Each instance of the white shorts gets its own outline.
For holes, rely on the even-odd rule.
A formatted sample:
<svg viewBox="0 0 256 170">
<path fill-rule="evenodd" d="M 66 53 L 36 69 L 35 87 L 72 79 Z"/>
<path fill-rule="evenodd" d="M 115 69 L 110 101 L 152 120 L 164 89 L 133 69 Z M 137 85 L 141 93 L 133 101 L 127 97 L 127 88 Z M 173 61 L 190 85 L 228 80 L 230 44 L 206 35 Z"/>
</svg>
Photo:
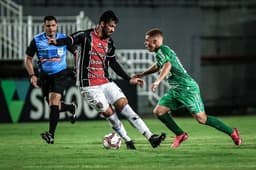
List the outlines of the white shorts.
<svg viewBox="0 0 256 170">
<path fill-rule="evenodd" d="M 113 82 L 110 82 L 108 83 L 96 86 L 81 87 L 81 92 L 82 96 L 86 99 L 89 105 L 99 112 L 103 112 L 106 111 L 109 106 L 109 105 L 113 105 L 118 99 L 122 98 L 126 98 L 124 94 L 120 88 Z"/>
</svg>

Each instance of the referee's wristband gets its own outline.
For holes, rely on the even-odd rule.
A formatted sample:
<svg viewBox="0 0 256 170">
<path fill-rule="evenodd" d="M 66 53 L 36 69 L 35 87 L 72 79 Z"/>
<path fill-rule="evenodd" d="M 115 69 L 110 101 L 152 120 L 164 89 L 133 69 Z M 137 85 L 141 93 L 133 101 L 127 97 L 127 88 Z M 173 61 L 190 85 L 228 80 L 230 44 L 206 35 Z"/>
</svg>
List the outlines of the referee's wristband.
<svg viewBox="0 0 256 170">
<path fill-rule="evenodd" d="M 30 80 L 34 75 L 35 77 L 35 74 L 31 74 L 30 76 L 29 74 Z"/>
</svg>

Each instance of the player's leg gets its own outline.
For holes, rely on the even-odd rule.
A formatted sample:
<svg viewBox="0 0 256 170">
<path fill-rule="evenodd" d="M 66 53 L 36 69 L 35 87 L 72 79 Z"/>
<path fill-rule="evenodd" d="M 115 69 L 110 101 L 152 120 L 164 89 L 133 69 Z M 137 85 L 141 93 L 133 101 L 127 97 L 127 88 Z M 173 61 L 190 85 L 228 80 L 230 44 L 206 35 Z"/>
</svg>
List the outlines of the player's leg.
<svg viewBox="0 0 256 170">
<path fill-rule="evenodd" d="M 46 75 L 42 75 L 44 74 L 40 75 L 40 86 L 42 90 L 43 96 L 46 100 L 50 108 L 50 112 L 49 125 L 49 130 L 50 128 L 50 127 L 52 123 L 51 122 L 51 118 L 52 120 L 53 118 L 54 112 L 58 112 L 56 111 L 54 111 L 58 109 L 58 105 L 56 109 L 56 107 L 51 108 L 49 104 L 50 102 L 50 98 L 49 100 L 50 94 L 49 96 L 51 83 L 49 80 L 51 79 Z M 44 132 L 40 134 L 43 139 L 49 144 L 53 144 L 54 143 L 54 139 L 52 135 L 49 131 L 45 131 L 47 132 Z M 51 117 L 52 114 L 52 118 Z"/>
<path fill-rule="evenodd" d="M 163 106 L 157 105 L 154 110 L 153 112 L 164 125 L 176 135 L 174 141 L 171 146 L 174 148 L 178 147 L 182 142 L 188 139 L 188 134 L 181 129 L 176 123 L 173 119 L 170 113 L 170 108 Z M 159 104 L 160 103 L 164 104 L 163 103 L 163 100 L 160 100 Z"/>
<path fill-rule="evenodd" d="M 60 112 L 66 112 L 68 117 L 69 117 L 71 123 L 75 123 L 76 119 L 76 109 L 77 107 L 75 103 L 65 103 L 63 100 L 61 101 Z M 62 70 L 64 71 L 59 72 L 57 78 L 56 76 L 55 84 L 57 85 L 55 85 L 58 90 L 62 95 L 63 96 L 64 91 L 67 87 L 67 78 L 66 80 L 67 75 L 67 71 L 66 70 Z"/>
<path fill-rule="evenodd" d="M 159 134 L 161 135 L 153 134 L 145 123 L 137 113 L 135 113 L 128 103 L 128 102 L 127 98 L 123 97 L 121 98 L 120 98 L 114 103 L 115 109 L 125 117 L 130 123 L 133 127 L 134 127 L 143 135 L 148 139 L 153 148 L 158 147 L 162 141 L 164 141 L 166 134 L 165 133 Z"/>
<path fill-rule="evenodd" d="M 106 110 L 102 113 L 104 117 L 105 117 L 107 121 L 108 120 L 113 130 L 115 130 L 120 137 L 124 139 L 127 146 L 127 149 L 136 149 L 133 142 L 129 136 L 128 136 L 127 132 L 122 123 L 115 112 L 113 110 L 110 105 Z"/>
<path fill-rule="evenodd" d="M 232 137 L 233 142 L 237 145 L 241 145 L 242 141 L 239 134 L 238 130 L 235 128 L 233 128 L 233 129 L 221 121 L 217 118 L 213 116 L 206 115 L 206 113 L 204 112 L 198 112 L 200 113 L 193 114 L 193 115 L 197 121 L 201 124 L 204 124 L 213 127 L 222 132 L 227 134 Z"/>
<path fill-rule="evenodd" d="M 134 111 L 130 106 L 127 99 L 122 91 L 115 83 L 112 82 L 107 84 L 104 87 L 104 92 L 110 103 L 114 105 L 116 111 L 125 117 L 133 127 L 134 127 L 143 135 L 148 139 L 150 143 L 154 148 L 160 145 L 160 143 L 164 140 L 166 135 L 163 133 L 159 135 L 155 134 L 152 134 L 152 133 L 148 127 L 138 114 L 134 112 Z"/>
<path fill-rule="evenodd" d="M 68 104 L 63 102 L 65 101 L 61 101 L 61 105 L 60 112 L 70 112 L 72 114 L 76 113 L 75 112 L 76 105 L 74 103 Z"/>
<path fill-rule="evenodd" d="M 158 147 L 161 143 L 161 142 L 165 140 L 166 135 L 165 133 L 157 134 L 153 134 L 146 124 L 141 118 L 138 114 L 136 114 L 132 108 L 131 108 L 129 104 L 126 104 L 121 110 L 120 112 L 123 116 L 127 118 L 127 119 L 133 127 L 134 127 L 144 136 L 148 139 L 152 147 L 154 148 Z"/>
<path fill-rule="evenodd" d="M 54 137 L 56 128 L 58 123 L 59 117 L 59 110 L 60 106 L 61 94 L 53 92 L 50 92 L 49 95 L 50 114 L 50 118 L 49 131 L 52 135 L 54 139 Z"/>
<path fill-rule="evenodd" d="M 179 127 L 173 119 L 170 113 L 170 109 L 167 107 L 158 105 L 154 108 L 153 112 L 154 116 L 155 114 L 159 120 L 169 129 L 175 134 L 178 135 L 180 135 L 185 132 Z"/>
<path fill-rule="evenodd" d="M 176 123 L 173 119 L 171 115 L 171 110 L 176 110 L 183 104 L 176 99 L 179 98 L 179 95 L 176 90 L 172 89 L 174 90 L 168 90 L 159 101 L 157 106 L 155 107 L 154 112 L 154 113 L 163 124 L 164 124 L 176 135 L 174 141 L 171 146 L 172 147 L 174 148 L 179 147 L 182 142 L 188 139 L 188 134 L 181 129 Z"/>
<path fill-rule="evenodd" d="M 186 93 L 188 94 L 187 98 L 183 100 L 185 102 L 188 109 L 192 114 L 192 115 L 200 124 L 204 124 L 215 128 L 220 131 L 229 135 L 232 139 L 236 145 L 240 145 L 242 142 L 237 129 L 235 128 L 233 129 L 221 121 L 217 118 L 213 116 L 206 115 L 203 102 L 199 92 L 194 92 L 196 93 Z"/>
<path fill-rule="evenodd" d="M 76 119 L 77 114 L 76 116 L 77 105 L 75 103 L 67 104 L 63 102 L 65 101 L 61 101 L 61 105 L 60 112 L 67 112 L 67 116 L 68 116 L 70 121 L 72 124 L 75 123 Z"/>
<path fill-rule="evenodd" d="M 142 134 L 147 138 L 149 139 L 152 134 L 152 133 L 141 118 L 138 116 L 130 106 L 127 99 L 122 91 L 115 83 L 112 82 L 107 84 L 104 87 L 104 92 L 110 103 L 114 105 L 116 111 L 125 117 L 131 124 L 133 126 Z"/>
<path fill-rule="evenodd" d="M 41 134 L 41 137 L 49 144 L 53 144 L 54 142 L 55 131 L 58 123 L 59 117 L 59 110 L 60 104 L 61 94 L 53 92 L 49 93 L 49 103 L 50 109 L 49 126 L 49 131 Z"/>
<path fill-rule="evenodd" d="M 154 109 L 153 111 L 154 115 L 156 115 L 160 121 L 164 124 L 177 136 L 178 136 L 184 133 L 184 132 L 176 123 L 173 119 L 171 115 L 171 109 L 175 110 L 179 108 L 181 105 L 181 103 L 176 100 L 176 94 L 174 91 L 170 90 L 164 94 L 159 101 L 157 105 Z"/>
<path fill-rule="evenodd" d="M 104 94 L 101 86 L 96 86 L 98 87 L 85 87 L 81 89 L 81 92 L 84 97 L 87 101 L 89 105 L 104 116 L 109 122 L 113 130 L 114 129 L 117 133 L 118 135 L 124 139 L 127 145 L 127 149 L 135 149 L 135 148 L 131 139 L 128 135 L 122 123 L 118 117 L 117 115 L 109 104 L 108 100 L 106 98 L 105 94 Z"/>
<path fill-rule="evenodd" d="M 127 149 L 132 149 L 132 150 L 136 149 L 132 140 L 128 135 L 126 130 L 123 125 L 123 124 L 118 117 L 116 113 L 117 112 L 114 112 L 112 108 L 109 105 L 109 108 L 102 113 L 106 119 L 107 120 L 108 120 L 113 130 L 115 130 L 115 131 L 120 137 L 124 139 L 127 147 Z"/>
<path fill-rule="evenodd" d="M 127 99 L 123 97 L 121 98 L 120 98 L 114 103 L 115 109 L 118 112 L 126 118 L 131 124 L 134 127 L 142 134 L 148 139 L 152 136 L 152 133 L 144 122 L 133 110 L 128 103 Z"/>
</svg>

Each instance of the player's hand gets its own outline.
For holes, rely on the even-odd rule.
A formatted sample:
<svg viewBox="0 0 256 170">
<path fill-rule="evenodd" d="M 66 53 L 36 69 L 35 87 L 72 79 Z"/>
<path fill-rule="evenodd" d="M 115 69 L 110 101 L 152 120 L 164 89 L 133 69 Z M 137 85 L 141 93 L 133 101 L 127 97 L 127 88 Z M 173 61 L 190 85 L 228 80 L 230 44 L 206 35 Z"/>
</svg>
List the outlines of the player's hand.
<svg viewBox="0 0 256 170">
<path fill-rule="evenodd" d="M 57 43 L 56 39 L 48 39 L 48 44 L 51 44 L 56 45 Z"/>
<path fill-rule="evenodd" d="M 30 81 L 33 86 L 37 88 L 39 88 L 38 83 L 38 79 L 34 74 L 32 77 L 31 75 Z"/>
<path fill-rule="evenodd" d="M 140 78 L 132 77 L 129 82 L 130 82 L 130 84 L 140 85 L 138 86 L 143 87 L 144 83 L 144 80 Z"/>
<path fill-rule="evenodd" d="M 157 87 L 159 86 L 160 82 L 158 81 L 154 81 L 156 82 L 152 83 L 151 88 L 152 92 L 155 92 Z"/>
</svg>

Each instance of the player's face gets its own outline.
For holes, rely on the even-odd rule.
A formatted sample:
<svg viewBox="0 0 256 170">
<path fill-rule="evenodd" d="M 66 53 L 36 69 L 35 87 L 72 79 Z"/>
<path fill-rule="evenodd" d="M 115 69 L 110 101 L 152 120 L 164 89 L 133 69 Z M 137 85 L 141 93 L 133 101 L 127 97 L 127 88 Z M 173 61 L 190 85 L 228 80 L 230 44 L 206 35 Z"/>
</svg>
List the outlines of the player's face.
<svg viewBox="0 0 256 170">
<path fill-rule="evenodd" d="M 151 52 L 153 52 L 157 50 L 156 47 L 156 40 L 152 37 L 151 37 L 148 35 L 145 36 L 145 40 L 144 44 L 147 49 Z"/>
<path fill-rule="evenodd" d="M 115 30 L 117 26 L 116 22 L 115 21 L 111 21 L 107 23 L 102 23 L 102 33 L 103 37 L 107 37 L 111 36 L 111 35 Z"/>
<path fill-rule="evenodd" d="M 46 20 L 44 24 L 44 31 L 45 31 L 47 36 L 50 37 L 54 37 L 57 31 L 57 24 L 55 20 Z"/>
</svg>

